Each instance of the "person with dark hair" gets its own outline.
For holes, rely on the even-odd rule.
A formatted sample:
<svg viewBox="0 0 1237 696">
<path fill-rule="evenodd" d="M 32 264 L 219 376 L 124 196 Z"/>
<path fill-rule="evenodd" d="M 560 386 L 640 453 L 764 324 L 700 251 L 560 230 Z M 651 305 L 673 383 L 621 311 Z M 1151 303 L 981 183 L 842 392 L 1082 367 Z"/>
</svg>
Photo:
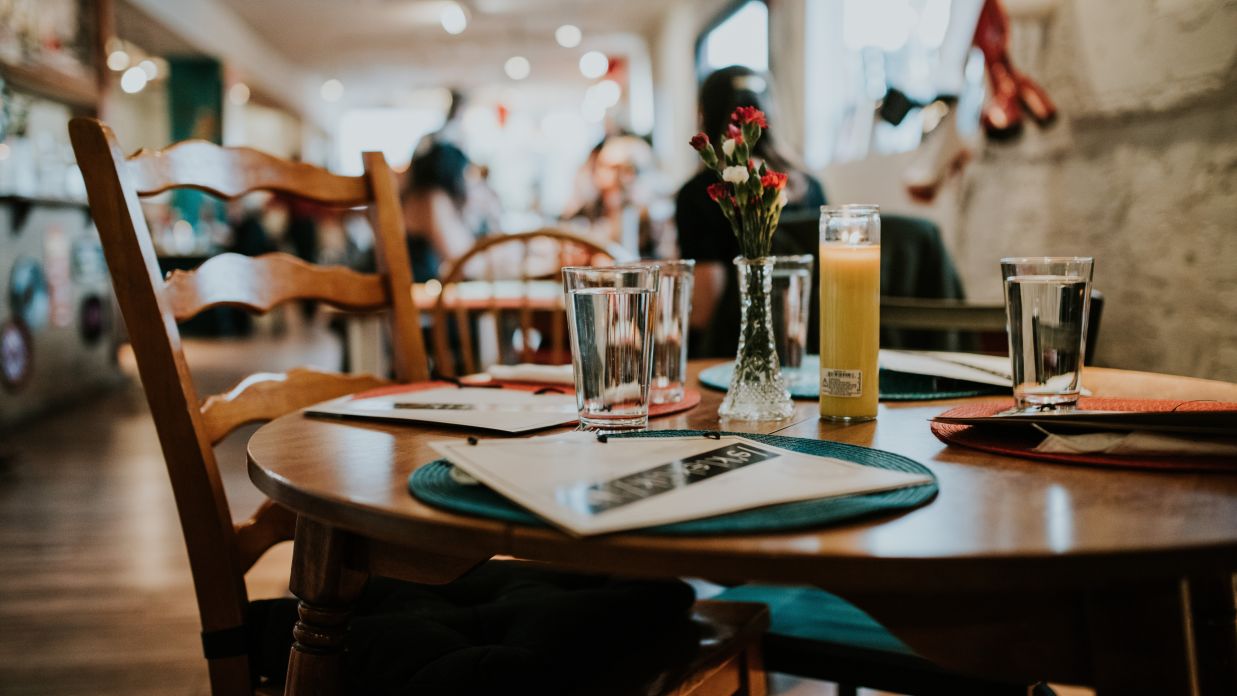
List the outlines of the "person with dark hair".
<svg viewBox="0 0 1237 696">
<path fill-rule="evenodd" d="M 462 256 L 473 244 L 476 237 L 465 221 L 464 210 L 468 200 L 468 184 L 466 176 L 470 163 L 466 155 L 455 145 L 442 141 L 431 142 L 426 150 L 415 155 L 410 163 L 407 184 L 403 201 L 405 224 L 414 278 L 419 282 L 437 278 L 440 264 Z"/>
<path fill-rule="evenodd" d="M 717 180 L 712 172 L 701 168 L 677 193 L 675 218 L 680 258 L 697 260 L 692 305 L 693 353 L 700 356 L 732 356 L 737 346 L 739 316 L 714 318 L 722 297 L 737 288 L 737 276 L 732 260 L 740 254 L 738 243 L 718 205 L 708 197 L 707 188 Z M 702 84 L 698 99 L 701 130 L 714 142 L 720 143 L 736 107 L 754 107 L 766 113 L 771 125 L 755 145 L 752 158 L 764 160 L 769 168 L 789 174 L 786 190 L 788 201 L 783 213 L 811 211 L 826 203 L 822 186 L 779 147 L 776 132 L 777 119 L 770 96 L 769 78 L 743 66 L 731 66 L 713 72 Z"/>
</svg>

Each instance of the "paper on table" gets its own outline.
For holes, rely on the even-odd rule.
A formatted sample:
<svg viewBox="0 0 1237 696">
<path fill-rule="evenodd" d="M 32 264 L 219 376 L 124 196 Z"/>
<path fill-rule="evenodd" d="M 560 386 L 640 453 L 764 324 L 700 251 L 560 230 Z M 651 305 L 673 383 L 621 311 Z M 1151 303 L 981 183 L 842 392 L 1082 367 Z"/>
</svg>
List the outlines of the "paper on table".
<svg viewBox="0 0 1237 696">
<path fill-rule="evenodd" d="M 1038 452 L 1076 454 L 1083 453 L 1098 453 L 1119 455 L 1174 456 L 1222 456 L 1237 457 L 1237 438 L 1201 438 L 1142 431 L 1124 433 L 1106 432 L 1068 435 L 1048 433 L 1044 440 L 1033 449 Z"/>
<path fill-rule="evenodd" d="M 493 380 L 555 384 L 574 384 L 573 365 L 545 365 L 524 363 L 515 365 L 493 365 L 486 370 Z"/>
<path fill-rule="evenodd" d="M 530 391 L 507 389 L 441 387 L 422 390 L 414 387 L 406 392 L 384 393 L 377 396 L 365 398 L 344 397 L 319 404 L 306 410 L 307 415 L 447 424 L 518 433 L 572 423 L 579 419 L 574 395 L 554 394 L 536 394 Z"/>
<path fill-rule="evenodd" d="M 740 437 L 616 438 L 602 444 L 589 432 L 515 441 L 483 440 L 474 445 L 458 440 L 431 442 L 432 449 L 481 482 L 569 533 L 584 536 L 620 531 L 707 517 L 779 503 L 878 491 L 929 483 L 931 477 L 864 466 L 837 459 L 798 453 Z"/>
<path fill-rule="evenodd" d="M 931 351 L 913 351 L 882 349 L 879 354 L 880 368 L 901 372 L 949 378 L 998 386 L 1012 387 L 1011 363 L 1009 357 L 966 353 Z"/>
</svg>

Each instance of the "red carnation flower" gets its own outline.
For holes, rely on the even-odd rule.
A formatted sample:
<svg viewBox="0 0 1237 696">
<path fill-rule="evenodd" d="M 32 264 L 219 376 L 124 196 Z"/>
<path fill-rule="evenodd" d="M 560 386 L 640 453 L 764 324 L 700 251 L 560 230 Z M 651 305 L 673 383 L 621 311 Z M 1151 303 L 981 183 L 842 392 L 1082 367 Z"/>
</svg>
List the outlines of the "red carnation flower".
<svg viewBox="0 0 1237 696">
<path fill-rule="evenodd" d="M 718 182 L 711 184 L 707 187 L 707 193 L 710 199 L 716 202 L 724 198 L 731 197 L 730 187 L 727 184 Z"/>
<path fill-rule="evenodd" d="M 690 143 L 693 148 L 698 151 L 708 147 L 710 143 L 708 137 L 703 133 L 699 133 L 690 138 Z"/>
<path fill-rule="evenodd" d="M 740 128 L 733 124 L 728 124 L 726 134 L 726 138 L 733 139 L 737 145 L 744 142 L 743 134 Z"/>
<path fill-rule="evenodd" d="M 770 170 L 760 179 L 762 187 L 766 189 L 774 189 L 779 190 L 783 189 L 786 185 L 788 177 L 787 174 Z"/>
<path fill-rule="evenodd" d="M 732 121 L 737 123 L 748 124 L 754 123 L 758 125 L 762 128 L 769 128 L 765 114 L 757 108 L 748 106 L 742 106 L 736 108 L 732 115 Z"/>
</svg>

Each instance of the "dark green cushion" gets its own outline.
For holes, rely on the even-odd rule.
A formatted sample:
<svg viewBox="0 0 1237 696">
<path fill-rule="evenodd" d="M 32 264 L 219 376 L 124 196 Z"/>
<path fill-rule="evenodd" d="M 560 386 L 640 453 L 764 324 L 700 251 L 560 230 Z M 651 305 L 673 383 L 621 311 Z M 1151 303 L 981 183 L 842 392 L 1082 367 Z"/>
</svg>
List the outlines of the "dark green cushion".
<svg viewBox="0 0 1237 696">
<path fill-rule="evenodd" d="M 751 584 L 729 588 L 715 598 L 720 600 L 763 603 L 768 606 L 771 616 L 770 634 L 806 640 L 819 641 L 908 656 L 916 656 L 913 651 L 862 610 L 838 596 L 817 588 L 775 586 Z"/>
</svg>

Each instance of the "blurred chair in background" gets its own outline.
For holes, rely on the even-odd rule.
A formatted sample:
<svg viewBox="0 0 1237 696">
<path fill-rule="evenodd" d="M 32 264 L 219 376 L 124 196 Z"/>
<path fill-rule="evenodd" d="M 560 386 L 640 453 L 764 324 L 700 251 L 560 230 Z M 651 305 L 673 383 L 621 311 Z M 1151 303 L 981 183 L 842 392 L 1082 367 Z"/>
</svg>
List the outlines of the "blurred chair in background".
<svg viewBox="0 0 1237 696">
<path fill-rule="evenodd" d="M 623 247 L 567 231 L 548 228 L 531 232 L 486 237 L 445 269 L 433 306 L 432 341 L 436 373 L 444 376 L 469 375 L 494 365 L 514 362 L 556 364 L 571 363 L 560 269 L 570 265 L 606 265 L 635 258 Z"/>
</svg>

